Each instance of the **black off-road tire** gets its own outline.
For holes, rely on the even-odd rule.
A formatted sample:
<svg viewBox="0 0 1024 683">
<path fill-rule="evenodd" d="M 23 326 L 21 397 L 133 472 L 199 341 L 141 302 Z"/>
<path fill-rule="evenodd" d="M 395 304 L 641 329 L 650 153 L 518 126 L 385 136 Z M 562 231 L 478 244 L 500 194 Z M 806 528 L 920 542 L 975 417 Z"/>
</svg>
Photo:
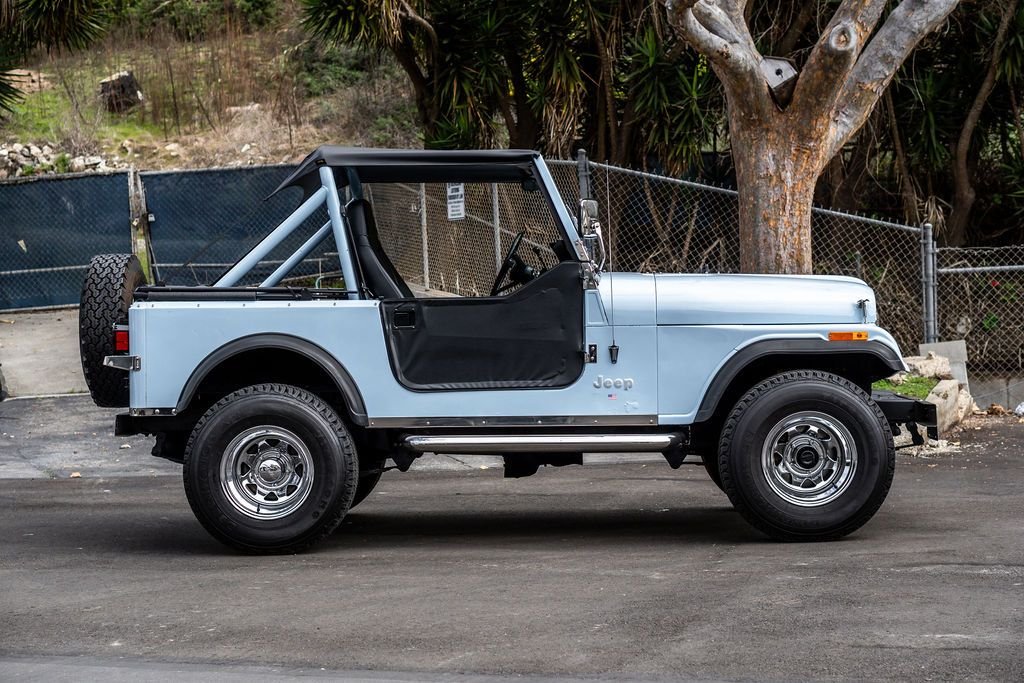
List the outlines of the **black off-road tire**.
<svg viewBox="0 0 1024 683">
<path fill-rule="evenodd" d="M 80 305 L 79 341 L 83 372 L 93 401 L 101 407 L 123 407 L 129 404 L 128 372 L 103 366 L 104 356 L 114 355 L 114 325 L 127 323 L 128 310 L 132 303 L 135 289 L 147 283 L 139 262 L 134 254 L 105 254 L 93 257 L 83 284 Z"/>
<path fill-rule="evenodd" d="M 338 527 L 353 502 L 359 475 L 357 454 L 351 435 L 335 410 L 317 396 L 301 388 L 280 384 L 260 384 L 235 391 L 214 404 L 195 425 L 185 450 L 183 473 L 185 494 L 198 520 L 209 533 L 222 542 L 241 551 L 254 554 L 296 553 L 306 549 L 330 534 Z M 265 427 L 283 429 L 297 437 L 308 451 L 312 466 L 312 475 L 308 493 L 288 515 L 275 519 L 256 518 L 241 511 L 231 497 L 222 474 L 222 458 L 229 457 L 232 441 L 250 430 Z"/>
<path fill-rule="evenodd" d="M 701 456 L 702 462 L 705 469 L 710 478 L 718 488 L 724 491 L 718 464 L 718 453 L 710 453 Z"/>
<path fill-rule="evenodd" d="M 376 486 L 381 478 L 385 464 L 387 458 L 380 458 L 375 456 L 371 456 L 360 461 L 360 474 L 354 497 L 351 505 L 350 510 L 354 508 L 369 496 Z"/>
<path fill-rule="evenodd" d="M 774 539 L 786 541 L 819 541 L 836 540 L 858 529 L 876 513 L 888 494 L 895 471 L 895 454 L 891 432 L 884 414 L 868 394 L 852 382 L 827 372 L 799 370 L 776 375 L 755 386 L 740 399 L 727 418 L 720 438 L 718 463 L 724 490 L 737 510 L 748 522 Z M 822 415 L 825 420 L 846 429 L 856 447 L 856 466 L 845 487 L 834 484 L 821 490 L 826 502 L 811 507 L 794 504 L 773 489 L 771 467 L 761 465 L 766 442 L 777 443 L 772 431 L 786 421 L 802 415 Z"/>
</svg>

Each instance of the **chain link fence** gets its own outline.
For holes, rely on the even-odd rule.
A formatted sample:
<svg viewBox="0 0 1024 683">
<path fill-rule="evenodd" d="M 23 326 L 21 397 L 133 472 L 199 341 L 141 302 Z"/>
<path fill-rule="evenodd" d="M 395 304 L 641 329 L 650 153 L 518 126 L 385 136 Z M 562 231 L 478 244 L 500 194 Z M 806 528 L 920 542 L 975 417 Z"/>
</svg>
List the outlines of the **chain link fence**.
<svg viewBox="0 0 1024 683">
<path fill-rule="evenodd" d="M 602 204 L 604 232 L 613 251 L 614 269 L 627 271 L 699 273 L 704 272 L 739 273 L 738 196 L 737 191 L 594 163 L 589 163 L 591 194 Z M 904 349 L 914 350 L 921 333 L 921 264 L 918 255 L 921 229 L 839 212 L 816 208 L 812 217 L 812 258 L 816 274 L 843 275 L 862 279 L 875 289 L 881 324 L 889 330 Z"/>
<path fill-rule="evenodd" d="M 78 302 L 83 279 L 91 256 L 100 253 L 131 251 L 130 216 L 128 193 L 130 175 L 126 172 L 23 179 L 0 183 L 0 311 L 65 305 Z"/>
<path fill-rule="evenodd" d="M 490 292 L 502 260 L 517 235 L 524 232 L 524 241 L 518 255 L 531 267 L 539 270 L 558 262 L 550 246 L 559 235 L 543 193 L 527 191 L 515 183 L 460 183 L 465 216 L 452 219 L 448 213 L 448 186 L 440 183 L 418 184 L 368 184 L 364 190 L 373 207 L 382 244 L 402 276 L 414 290 L 464 296 L 483 296 Z M 573 163 L 553 162 L 550 169 L 561 194 L 553 200 L 563 202 L 572 214 L 579 195 L 578 181 Z"/>
<path fill-rule="evenodd" d="M 266 199 L 293 167 L 269 166 L 168 172 L 122 173 L 0 183 L 0 216 L 4 217 L 0 245 L 0 311 L 77 303 L 82 278 L 91 255 L 131 249 L 133 221 L 147 226 L 154 279 L 177 285 L 210 284 L 291 212 L 302 199 L 296 187 Z M 966 339 L 972 370 L 1019 372 L 1024 366 L 1024 246 L 999 249 L 931 249 L 930 230 L 815 208 L 812 244 L 815 273 L 860 277 L 875 289 L 881 322 L 910 353 L 923 338 Z M 446 184 L 368 184 L 364 190 L 373 207 L 382 242 L 404 278 L 416 292 L 477 296 L 489 293 L 501 259 L 518 233 L 525 232 L 521 255 L 532 268 L 553 264 L 551 212 L 543 195 L 512 184 L 466 184 L 463 219 L 449 220 Z M 582 192 L 598 199 L 614 269 L 644 272 L 737 272 L 739 268 L 736 191 L 580 160 L 547 162 L 566 206 L 573 215 Z M 334 243 L 328 239 L 295 270 L 291 283 L 331 285 L 340 279 Z M 250 273 L 241 284 L 257 284 L 328 218 L 322 208 Z"/>
<path fill-rule="evenodd" d="M 300 188 L 289 188 L 271 196 L 281 181 L 294 169 L 290 166 L 257 166 L 226 169 L 141 173 L 151 249 L 154 280 L 171 285 L 210 285 L 290 214 L 302 199 Z M 328 220 L 326 208 L 321 207 L 238 283 L 242 286 L 259 284 Z M 332 240 L 326 240 L 292 271 L 291 280 L 300 282 L 337 274 L 338 265 Z"/>
<path fill-rule="evenodd" d="M 998 248 L 937 248 L 936 253 L 937 309 L 939 313 L 939 335 L 941 339 L 965 339 L 968 351 L 969 367 L 976 372 L 990 374 L 1012 373 L 1018 375 L 1024 374 L 1024 245 Z"/>
</svg>

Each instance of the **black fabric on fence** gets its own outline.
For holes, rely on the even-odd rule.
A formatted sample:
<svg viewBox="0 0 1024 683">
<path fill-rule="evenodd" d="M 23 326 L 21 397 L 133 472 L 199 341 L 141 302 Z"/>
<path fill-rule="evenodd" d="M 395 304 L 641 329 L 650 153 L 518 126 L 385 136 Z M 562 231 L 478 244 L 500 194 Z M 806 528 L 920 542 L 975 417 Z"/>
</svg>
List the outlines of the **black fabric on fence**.
<svg viewBox="0 0 1024 683">
<path fill-rule="evenodd" d="M 267 199 L 277 186 L 294 168 L 288 166 L 166 172 L 147 172 L 141 174 L 151 219 L 150 228 L 154 257 L 160 279 L 170 285 L 210 284 L 293 212 L 302 201 L 301 190 L 290 189 Z M 322 206 L 238 284 L 256 284 L 266 277 L 328 219 L 326 208 Z M 310 256 L 292 272 L 292 276 L 315 276 L 322 272 L 337 271 L 337 257 L 324 255 L 335 250 L 334 240 L 328 237 Z"/>
<path fill-rule="evenodd" d="M 79 302 L 82 281 L 89 261 L 94 254 L 131 251 L 131 244 L 127 173 L 66 177 L 41 177 L 37 179 L 0 184 L 0 310 L 74 304 Z"/>
</svg>

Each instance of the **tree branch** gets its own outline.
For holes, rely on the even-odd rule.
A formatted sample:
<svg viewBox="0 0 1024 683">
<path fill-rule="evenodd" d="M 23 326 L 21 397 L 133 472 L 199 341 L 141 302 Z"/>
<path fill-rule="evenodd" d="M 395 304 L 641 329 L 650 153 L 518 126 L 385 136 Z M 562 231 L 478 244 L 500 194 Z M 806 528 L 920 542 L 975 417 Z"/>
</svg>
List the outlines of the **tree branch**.
<svg viewBox="0 0 1024 683">
<path fill-rule="evenodd" d="M 434 64 L 439 64 L 439 42 L 437 34 L 432 24 L 420 15 L 404 0 L 400 0 L 400 4 L 406 17 L 421 27 L 426 33 L 431 46 L 431 50 Z"/>
<path fill-rule="evenodd" d="M 951 244 L 958 246 L 965 241 L 968 218 L 976 197 L 976 192 L 973 186 L 969 164 L 969 155 L 975 131 L 983 110 L 995 85 L 1000 60 L 1010 22 L 1016 14 L 1018 0 L 1006 0 L 1002 5 L 1002 14 L 994 40 L 990 61 L 983 80 L 973 100 L 963 123 L 954 151 L 952 170 L 954 185 L 954 201 L 953 212 L 947 225 L 948 230 L 947 241 Z"/>
<path fill-rule="evenodd" d="M 882 26 L 861 53 L 854 67 L 844 81 L 832 119 L 833 130 L 825 150 L 826 158 L 830 158 L 862 126 L 868 115 L 903 62 L 920 41 L 940 24 L 958 4 L 959 0 L 903 0 L 888 16 Z"/>
<path fill-rule="evenodd" d="M 755 45 L 746 24 L 742 19 L 746 0 L 666 0 L 666 7 L 670 20 L 681 37 L 699 52 L 707 57 L 730 98 L 740 108 L 754 116 L 769 116 L 772 105 L 760 66 L 762 58 Z"/>
<path fill-rule="evenodd" d="M 392 46 L 391 51 L 400 65 L 409 77 L 414 89 L 416 103 L 423 125 L 432 128 L 436 123 L 439 112 L 435 94 L 430 87 L 427 79 L 416 60 L 416 51 L 406 35 L 405 39 Z"/>
<path fill-rule="evenodd" d="M 816 127 L 829 117 L 842 91 L 845 80 L 864 47 L 880 16 L 886 0 L 844 0 L 820 35 L 799 77 L 791 105 L 795 110 L 816 109 L 820 114 L 808 118 Z"/>
</svg>

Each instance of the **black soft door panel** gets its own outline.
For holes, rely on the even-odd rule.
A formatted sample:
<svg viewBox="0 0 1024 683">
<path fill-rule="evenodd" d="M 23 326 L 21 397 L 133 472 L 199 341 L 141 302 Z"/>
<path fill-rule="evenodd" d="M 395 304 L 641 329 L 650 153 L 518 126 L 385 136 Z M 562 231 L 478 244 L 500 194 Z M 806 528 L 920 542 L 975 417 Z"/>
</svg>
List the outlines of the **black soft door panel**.
<svg viewBox="0 0 1024 683">
<path fill-rule="evenodd" d="M 467 389 L 562 387 L 572 384 L 583 372 L 583 293 L 580 266 L 577 262 L 563 262 L 507 297 L 419 299 L 383 302 L 382 307 L 392 366 L 399 381 L 408 388 L 421 391 Z"/>
</svg>

